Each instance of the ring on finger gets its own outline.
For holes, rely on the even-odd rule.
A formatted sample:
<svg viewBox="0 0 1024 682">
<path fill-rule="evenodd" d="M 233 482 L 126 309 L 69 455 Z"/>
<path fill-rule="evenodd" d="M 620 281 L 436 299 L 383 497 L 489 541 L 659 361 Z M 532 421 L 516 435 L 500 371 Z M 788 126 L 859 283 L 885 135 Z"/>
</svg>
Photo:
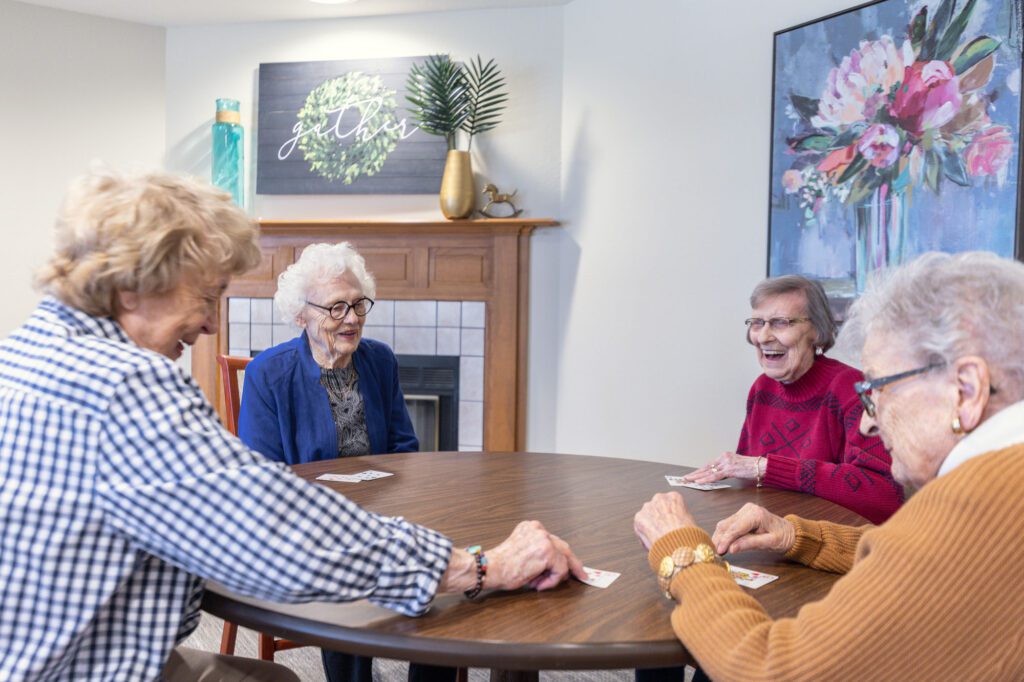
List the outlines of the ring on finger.
<svg viewBox="0 0 1024 682">
<path fill-rule="evenodd" d="M 714 473 L 718 473 L 719 469 L 718 469 L 717 465 L 712 465 L 711 470 Z"/>
</svg>

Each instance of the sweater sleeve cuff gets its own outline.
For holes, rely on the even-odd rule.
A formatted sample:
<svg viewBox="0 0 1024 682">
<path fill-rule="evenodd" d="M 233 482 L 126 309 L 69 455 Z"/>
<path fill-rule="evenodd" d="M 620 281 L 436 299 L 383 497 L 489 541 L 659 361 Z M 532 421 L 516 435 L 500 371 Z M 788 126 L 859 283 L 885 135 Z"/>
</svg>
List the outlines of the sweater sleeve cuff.
<svg viewBox="0 0 1024 682">
<path fill-rule="evenodd" d="M 786 559 L 805 565 L 810 565 L 817 557 L 823 545 L 821 527 L 818 522 L 809 520 L 790 514 L 784 518 L 795 526 L 795 541 L 793 545 L 784 555 Z"/>
<path fill-rule="evenodd" d="M 683 527 L 670 532 L 658 539 L 652 546 L 649 553 L 649 564 L 652 570 L 656 573 L 663 558 L 672 554 L 674 550 L 682 546 L 695 547 L 702 543 L 711 544 L 711 539 L 707 532 L 700 528 L 694 527 Z"/>
<path fill-rule="evenodd" d="M 778 488 L 789 489 L 795 488 L 795 483 L 798 479 L 799 460 L 794 458 L 773 455 L 766 458 L 766 468 L 763 482 L 767 485 Z"/>
</svg>

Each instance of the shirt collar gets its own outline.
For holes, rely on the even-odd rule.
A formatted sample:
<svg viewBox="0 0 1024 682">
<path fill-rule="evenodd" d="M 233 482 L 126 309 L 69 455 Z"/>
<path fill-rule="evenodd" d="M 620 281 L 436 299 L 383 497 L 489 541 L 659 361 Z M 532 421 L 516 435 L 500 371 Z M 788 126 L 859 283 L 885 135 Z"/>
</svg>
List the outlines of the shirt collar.
<svg viewBox="0 0 1024 682">
<path fill-rule="evenodd" d="M 987 419 L 976 429 L 956 444 L 944 461 L 937 475 L 941 476 L 948 473 L 960 465 L 977 456 L 1024 442 L 1024 400 L 1009 406 Z"/>
<path fill-rule="evenodd" d="M 89 334 L 125 343 L 134 344 L 123 329 L 114 319 L 106 317 L 96 317 L 67 304 L 52 296 L 45 296 L 40 303 L 39 309 L 44 315 L 53 317 L 61 324 L 77 333 Z"/>
</svg>

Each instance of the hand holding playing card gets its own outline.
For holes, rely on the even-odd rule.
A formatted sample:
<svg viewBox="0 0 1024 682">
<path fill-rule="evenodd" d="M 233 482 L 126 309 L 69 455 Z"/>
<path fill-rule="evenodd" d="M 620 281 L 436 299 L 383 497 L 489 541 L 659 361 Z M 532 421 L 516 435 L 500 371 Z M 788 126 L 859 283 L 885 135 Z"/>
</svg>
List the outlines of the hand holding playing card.
<svg viewBox="0 0 1024 682">
<path fill-rule="evenodd" d="M 736 553 L 755 549 L 772 551 L 782 554 L 791 549 L 795 541 L 795 529 L 792 523 L 755 504 L 747 503 L 736 513 L 718 523 L 712 538 L 717 554 Z"/>
<path fill-rule="evenodd" d="M 586 577 L 583 565 L 573 553 L 566 542 L 557 536 L 548 532 L 539 521 L 524 521 L 519 524 L 508 538 L 496 547 L 487 551 L 489 565 L 485 588 L 511 590 L 526 586 L 538 590 L 549 589 L 558 585 L 571 574 L 582 580 Z"/>
<path fill-rule="evenodd" d="M 682 496 L 676 492 L 657 494 L 641 508 L 634 518 L 634 529 L 644 547 L 649 550 L 653 543 L 661 537 L 671 531 L 681 527 L 697 525 L 691 514 L 687 510 Z"/>
<path fill-rule="evenodd" d="M 708 484 L 726 478 L 735 478 L 753 480 L 757 478 L 758 457 L 750 457 L 731 452 L 725 452 L 711 462 L 683 477 L 687 482 L 703 484 Z"/>
</svg>

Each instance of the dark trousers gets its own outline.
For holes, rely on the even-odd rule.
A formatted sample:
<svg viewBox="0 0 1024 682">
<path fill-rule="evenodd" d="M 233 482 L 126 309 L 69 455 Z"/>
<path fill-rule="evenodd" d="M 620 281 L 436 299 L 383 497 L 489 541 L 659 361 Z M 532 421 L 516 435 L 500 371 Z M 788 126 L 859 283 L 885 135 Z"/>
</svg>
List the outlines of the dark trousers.
<svg viewBox="0 0 1024 682">
<path fill-rule="evenodd" d="M 322 650 L 322 658 L 325 672 L 328 682 L 373 682 L 372 668 L 373 658 L 326 650 Z M 408 682 L 454 682 L 456 678 L 456 669 L 452 668 L 411 663 L 409 667 Z"/>
</svg>

